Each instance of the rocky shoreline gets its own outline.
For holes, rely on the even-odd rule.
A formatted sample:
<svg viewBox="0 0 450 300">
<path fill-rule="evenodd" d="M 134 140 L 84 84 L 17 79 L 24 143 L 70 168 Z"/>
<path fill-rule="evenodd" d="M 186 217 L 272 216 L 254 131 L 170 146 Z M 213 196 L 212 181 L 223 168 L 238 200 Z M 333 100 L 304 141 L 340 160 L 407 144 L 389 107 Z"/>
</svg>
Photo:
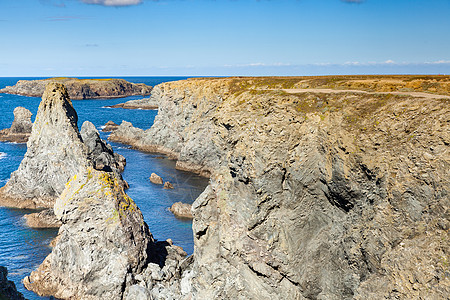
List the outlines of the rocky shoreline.
<svg viewBox="0 0 450 300">
<path fill-rule="evenodd" d="M 135 100 L 131 100 L 124 103 L 120 103 L 115 105 L 109 106 L 107 106 L 113 108 L 134 109 L 153 110 L 157 110 L 159 106 L 157 102 L 150 98 L 145 98 L 143 99 Z"/>
<path fill-rule="evenodd" d="M 33 97 L 42 97 L 47 84 L 54 82 L 64 84 L 68 91 L 69 95 L 72 100 L 97 99 L 105 98 L 104 99 L 127 97 L 127 96 L 140 95 L 145 96 L 151 93 L 152 87 L 144 84 L 137 84 L 128 82 L 122 79 L 83 79 L 73 78 L 58 77 L 40 80 L 20 80 L 13 86 L 8 86 L 0 90 L 0 93 L 14 94 Z"/>
</svg>

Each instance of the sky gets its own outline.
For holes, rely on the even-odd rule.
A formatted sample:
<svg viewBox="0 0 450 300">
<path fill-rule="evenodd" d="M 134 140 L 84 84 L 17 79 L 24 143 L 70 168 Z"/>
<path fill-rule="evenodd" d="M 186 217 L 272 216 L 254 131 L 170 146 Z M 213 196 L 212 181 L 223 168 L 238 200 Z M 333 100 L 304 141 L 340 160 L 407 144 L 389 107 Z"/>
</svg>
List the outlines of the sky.
<svg viewBox="0 0 450 300">
<path fill-rule="evenodd" d="M 450 0 L 213 0 L 0 0 L 0 76 L 165 76 L 301 75 L 360 74 L 450 74 Z"/>
</svg>

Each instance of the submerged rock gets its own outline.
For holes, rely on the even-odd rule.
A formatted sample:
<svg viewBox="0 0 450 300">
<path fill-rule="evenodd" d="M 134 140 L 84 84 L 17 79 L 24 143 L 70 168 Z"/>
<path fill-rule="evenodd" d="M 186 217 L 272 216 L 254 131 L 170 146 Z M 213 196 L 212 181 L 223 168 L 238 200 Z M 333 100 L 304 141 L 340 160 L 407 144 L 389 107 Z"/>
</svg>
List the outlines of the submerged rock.
<svg viewBox="0 0 450 300">
<path fill-rule="evenodd" d="M 21 293 L 17 291 L 15 284 L 7 279 L 8 272 L 6 268 L 2 266 L 0 266 L 0 299 L 19 300 L 25 300 L 25 299 Z"/>
<path fill-rule="evenodd" d="M 149 179 L 150 179 L 151 182 L 155 184 L 161 185 L 163 184 L 163 180 L 160 176 L 155 173 L 152 173 Z"/>
<path fill-rule="evenodd" d="M 6 141 L 20 143 L 26 143 L 31 133 L 32 128 L 32 124 L 31 119 L 32 113 L 27 109 L 23 107 L 16 107 L 14 110 L 14 120 L 11 127 L 8 129 L 4 129 L 0 131 L 0 141 Z"/>
<path fill-rule="evenodd" d="M 112 121 L 108 121 L 104 126 L 102 130 L 104 132 L 111 132 L 115 130 L 120 126 Z"/>
<path fill-rule="evenodd" d="M 169 209 L 175 216 L 181 218 L 185 218 L 192 219 L 193 217 L 191 210 L 192 206 L 193 205 L 185 203 L 179 202 L 177 202 L 173 204 Z"/>
</svg>

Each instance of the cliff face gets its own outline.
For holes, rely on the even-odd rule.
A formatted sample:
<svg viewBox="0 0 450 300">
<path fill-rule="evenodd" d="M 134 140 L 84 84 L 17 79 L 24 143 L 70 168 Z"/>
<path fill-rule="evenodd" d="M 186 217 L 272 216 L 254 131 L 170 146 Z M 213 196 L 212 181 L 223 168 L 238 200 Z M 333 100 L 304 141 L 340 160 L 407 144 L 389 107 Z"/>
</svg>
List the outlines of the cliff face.
<svg viewBox="0 0 450 300">
<path fill-rule="evenodd" d="M 15 86 L 9 86 L 0 90 L 0 93 L 4 93 L 15 94 L 34 97 L 40 97 L 44 94 L 45 87 L 48 83 L 55 82 L 60 83 L 65 85 L 68 91 L 70 98 L 76 100 L 85 99 L 108 98 L 113 98 L 130 96 L 135 95 L 149 95 L 151 91 L 152 87 L 144 84 L 136 84 L 128 82 L 122 79 L 88 79 L 66 78 L 48 78 L 50 79 L 38 80 L 19 80 Z"/>
<path fill-rule="evenodd" d="M 129 123 L 122 124 L 110 139 L 129 143 L 140 149 L 168 153 L 179 160 L 176 167 L 211 175 L 211 184 L 193 205 L 195 254 L 191 269 L 183 274 L 184 284 L 179 298 L 193 296 L 197 299 L 317 299 L 444 298 L 450 293 L 447 260 L 448 254 L 450 153 L 450 117 L 449 100 L 385 94 L 286 92 L 278 90 L 263 90 L 257 79 L 201 79 L 161 84 L 154 88 L 151 98 L 157 98 L 159 113 L 152 128 L 146 131 L 133 128 Z"/>
</svg>

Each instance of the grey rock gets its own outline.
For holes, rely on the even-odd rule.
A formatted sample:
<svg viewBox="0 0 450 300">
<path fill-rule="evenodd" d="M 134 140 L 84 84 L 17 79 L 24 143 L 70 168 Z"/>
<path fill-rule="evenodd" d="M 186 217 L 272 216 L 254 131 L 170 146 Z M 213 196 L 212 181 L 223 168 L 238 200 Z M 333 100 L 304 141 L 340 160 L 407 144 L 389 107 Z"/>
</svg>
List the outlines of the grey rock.
<svg viewBox="0 0 450 300">
<path fill-rule="evenodd" d="M 192 205 L 185 203 L 180 202 L 176 202 L 169 208 L 169 212 L 170 211 L 177 217 L 181 218 L 185 218 L 192 219 L 193 217 L 191 210 Z"/>
<path fill-rule="evenodd" d="M 57 83 L 50 83 L 45 90 L 36 118 L 32 128 L 32 132 L 27 144 L 27 151 L 17 171 L 13 172 L 10 179 L 6 185 L 0 189 L 0 205 L 23 208 L 49 208 L 53 206 L 55 200 L 64 189 L 66 182 L 75 174 L 88 167 L 90 163 L 87 158 L 87 149 L 82 142 L 77 126 L 78 118 L 64 86 Z"/>
<path fill-rule="evenodd" d="M 54 213 L 53 208 L 49 208 L 39 212 L 25 215 L 26 223 L 30 228 L 58 228 L 61 226 L 61 222 L 57 219 Z"/>
<path fill-rule="evenodd" d="M 104 126 L 102 130 L 104 132 L 111 132 L 115 130 L 120 126 L 112 121 L 108 121 Z"/>
<path fill-rule="evenodd" d="M 19 143 L 26 143 L 31 133 L 32 128 L 32 124 L 31 119 L 32 113 L 27 109 L 23 107 L 16 107 L 14 110 L 14 120 L 11 127 L 8 129 L 4 129 L 0 131 L 0 141 L 7 141 Z"/>
<path fill-rule="evenodd" d="M 158 103 L 154 100 L 157 100 L 154 98 L 143 98 L 145 99 L 131 100 L 124 103 L 120 103 L 115 105 L 110 106 L 110 107 L 115 108 L 134 109 L 138 109 L 151 110 L 158 109 Z"/>
<path fill-rule="evenodd" d="M 151 182 L 155 184 L 162 185 L 163 183 L 163 182 L 162 178 L 158 175 L 154 173 L 152 173 L 149 179 L 150 179 Z"/>
</svg>

